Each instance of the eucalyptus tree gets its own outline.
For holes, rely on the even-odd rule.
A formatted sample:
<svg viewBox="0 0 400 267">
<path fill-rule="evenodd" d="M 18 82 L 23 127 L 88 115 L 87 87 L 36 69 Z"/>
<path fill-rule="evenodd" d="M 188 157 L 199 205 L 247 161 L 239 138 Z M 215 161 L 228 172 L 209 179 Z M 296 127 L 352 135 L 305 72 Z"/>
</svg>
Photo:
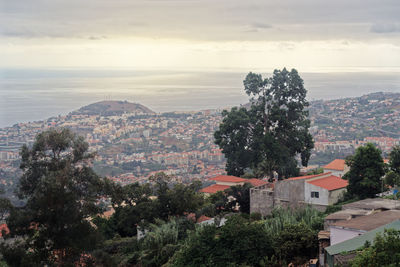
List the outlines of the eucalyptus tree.
<svg viewBox="0 0 400 267">
<path fill-rule="evenodd" d="M 226 169 L 228 174 L 240 176 L 250 169 L 256 176 L 272 175 L 275 171 L 282 177 L 287 177 L 298 173 L 296 156 L 300 156 L 302 165 L 307 166 L 313 146 L 312 136 L 309 132 L 310 123 L 308 116 L 306 95 L 307 91 L 304 87 L 304 83 L 295 68 L 289 71 L 284 68 L 283 70 L 275 70 L 271 78 L 263 78 L 261 74 L 249 73 L 244 80 L 244 90 L 250 98 L 250 107 L 232 108 L 230 112 L 223 110 L 223 120 L 215 134 L 215 141 L 221 148 L 227 159 Z"/>
</svg>

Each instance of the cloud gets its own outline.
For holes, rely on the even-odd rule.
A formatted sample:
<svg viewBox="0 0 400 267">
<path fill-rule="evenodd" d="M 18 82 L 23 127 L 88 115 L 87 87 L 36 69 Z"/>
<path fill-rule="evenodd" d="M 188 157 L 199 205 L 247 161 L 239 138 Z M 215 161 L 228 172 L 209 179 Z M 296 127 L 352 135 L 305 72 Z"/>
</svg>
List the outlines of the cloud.
<svg viewBox="0 0 400 267">
<path fill-rule="evenodd" d="M 340 39 L 364 39 L 373 38 L 369 32 L 390 33 L 398 31 L 400 8 L 400 1 L 394 0 L 377 1 L 373 0 L 341 0 L 331 1 L 309 0 L 286 0 L 276 1 L 254 0 L 195 0 L 191 1 L 173 0 L 137 0 L 133 1 L 123 0 L 89 0 L 85 1 L 77 0 L 0 0 L 4 2 L 0 10 L 0 23 L 3 29 L 3 36 L 18 38 L 39 38 L 46 37 L 83 38 L 105 36 L 112 38 L 117 37 L 167 38 L 209 41 L 235 41 L 239 40 L 256 41 L 272 40 L 277 41 Z M 385 26 L 370 26 L 373 21 L 381 21 Z"/>
<path fill-rule="evenodd" d="M 376 33 L 393 33 L 400 32 L 400 24 L 390 23 L 380 23 L 378 24 L 373 24 L 370 29 L 371 32 Z"/>
<path fill-rule="evenodd" d="M 273 27 L 271 24 L 261 23 L 254 23 L 251 25 L 253 28 L 260 29 L 269 29 Z"/>
</svg>

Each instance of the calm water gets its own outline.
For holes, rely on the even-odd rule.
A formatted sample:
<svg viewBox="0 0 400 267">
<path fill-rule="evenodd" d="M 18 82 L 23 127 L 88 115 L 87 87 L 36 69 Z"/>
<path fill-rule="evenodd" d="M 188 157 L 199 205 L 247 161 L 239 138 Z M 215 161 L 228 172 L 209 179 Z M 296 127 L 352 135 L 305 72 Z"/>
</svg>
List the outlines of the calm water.
<svg viewBox="0 0 400 267">
<path fill-rule="evenodd" d="M 44 70 L 2 69 L 0 73 L 0 127 L 10 126 L 15 123 L 45 119 L 49 117 L 67 113 L 88 104 L 106 99 L 123 100 L 140 103 L 157 112 L 207 109 L 212 108 L 221 108 L 246 103 L 247 97 L 243 91 L 242 82 L 246 74 L 245 72 L 196 72 L 105 70 Z M 329 99 L 363 95 L 367 93 L 380 91 L 391 92 L 400 92 L 400 73 L 300 73 L 305 82 L 309 99 Z"/>
</svg>

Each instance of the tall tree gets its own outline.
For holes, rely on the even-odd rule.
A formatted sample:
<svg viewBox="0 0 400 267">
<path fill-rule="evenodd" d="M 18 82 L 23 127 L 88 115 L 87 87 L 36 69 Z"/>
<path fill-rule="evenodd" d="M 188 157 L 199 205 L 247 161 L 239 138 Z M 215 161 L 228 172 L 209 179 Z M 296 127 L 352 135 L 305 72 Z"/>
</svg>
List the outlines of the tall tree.
<svg viewBox="0 0 400 267">
<path fill-rule="evenodd" d="M 369 143 L 364 146 L 358 147 L 354 155 L 347 158 L 346 163 L 351 169 L 342 177 L 350 182 L 349 183 L 347 189 L 349 194 L 354 197 L 362 199 L 370 197 L 374 197 L 377 193 L 381 192 L 382 185 L 381 184 L 381 179 L 384 174 L 384 163 L 381 155 L 381 151 L 377 148 L 371 143 Z"/>
<path fill-rule="evenodd" d="M 220 146 L 227 159 L 226 169 L 229 174 L 241 176 L 248 167 L 259 176 L 270 175 L 275 171 L 282 177 L 287 177 L 298 173 L 296 156 L 300 154 L 302 165 L 307 166 L 313 144 L 312 137 L 309 132 L 310 122 L 307 118 L 308 116 L 306 95 L 307 91 L 304 87 L 303 81 L 296 70 L 289 71 L 284 68 L 283 70 L 275 70 L 272 77 L 263 79 L 261 75 L 249 72 L 244 81 L 245 92 L 250 96 L 251 107 L 249 109 L 243 108 L 232 108 L 231 112 L 223 111 L 223 120 L 219 129 L 215 133 L 216 144 Z"/>
<path fill-rule="evenodd" d="M 398 175 L 400 176 L 400 147 L 399 145 L 395 145 L 389 155 L 389 168 Z"/>
<path fill-rule="evenodd" d="M 26 205 L 21 208 L 13 208 L 7 221 L 11 236 L 18 236 L 24 239 L 17 247 L 8 246 L 6 250 L 10 256 L 15 247 L 17 253 L 24 251 L 19 263 L 28 259 L 30 266 L 59 265 L 72 265 L 81 260 L 81 254 L 94 248 L 98 240 L 98 236 L 89 221 L 91 217 L 101 211 L 97 203 L 99 199 L 105 195 L 106 181 L 95 174 L 90 165 L 94 155 L 88 152 L 88 145 L 83 138 L 76 135 L 67 129 L 56 130 L 52 129 L 41 133 L 37 136 L 32 148 L 23 145 L 21 152 L 22 161 L 20 166 L 23 172 L 18 188 L 18 194 L 20 198 L 26 200 Z"/>
</svg>

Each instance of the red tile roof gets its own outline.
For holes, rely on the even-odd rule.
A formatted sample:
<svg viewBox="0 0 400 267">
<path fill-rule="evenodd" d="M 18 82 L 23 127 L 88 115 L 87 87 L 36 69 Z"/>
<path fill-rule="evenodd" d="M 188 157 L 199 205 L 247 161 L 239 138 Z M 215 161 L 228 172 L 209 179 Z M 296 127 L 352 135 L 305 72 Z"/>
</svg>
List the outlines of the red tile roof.
<svg viewBox="0 0 400 267">
<path fill-rule="evenodd" d="M 4 230 L 5 234 L 8 234 L 10 231 L 7 225 L 8 224 L 1 224 L 0 227 L 0 236 L 1 238 Z"/>
<path fill-rule="evenodd" d="M 209 186 L 204 188 L 199 191 L 205 193 L 210 193 L 212 194 L 220 191 L 224 191 L 226 189 L 230 187 L 231 186 L 225 185 L 214 184 L 214 185 Z"/>
<path fill-rule="evenodd" d="M 307 183 L 312 184 L 316 186 L 324 188 L 330 191 L 342 188 L 347 187 L 348 183 L 348 181 L 340 178 L 336 176 L 332 175 L 331 176 L 323 178 L 310 181 L 307 181 Z"/>
<path fill-rule="evenodd" d="M 212 217 L 208 217 L 204 215 L 202 215 L 197 219 L 197 221 L 195 222 L 200 223 L 204 221 L 210 220 L 211 218 Z M 187 215 L 187 218 L 193 221 L 195 221 L 196 220 L 196 216 L 195 213 L 191 213 Z"/>
<path fill-rule="evenodd" d="M 234 176 L 222 175 L 220 175 L 213 178 L 210 178 L 209 180 L 222 182 L 226 182 L 237 183 L 245 182 L 248 180 L 246 179 Z"/>
<path fill-rule="evenodd" d="M 343 171 L 345 167 L 345 160 L 341 159 L 336 159 L 334 160 L 328 164 L 322 167 L 325 169 L 336 170 Z"/>
<path fill-rule="evenodd" d="M 269 182 L 267 182 L 259 179 L 254 178 L 250 179 L 247 179 L 247 181 L 245 181 L 250 183 L 254 186 L 259 186 L 267 184 Z"/>
<path fill-rule="evenodd" d="M 286 179 L 289 180 L 297 180 L 306 179 L 322 176 L 329 174 L 327 173 L 323 173 L 321 174 L 311 175 L 303 176 L 293 177 Z"/>
</svg>

